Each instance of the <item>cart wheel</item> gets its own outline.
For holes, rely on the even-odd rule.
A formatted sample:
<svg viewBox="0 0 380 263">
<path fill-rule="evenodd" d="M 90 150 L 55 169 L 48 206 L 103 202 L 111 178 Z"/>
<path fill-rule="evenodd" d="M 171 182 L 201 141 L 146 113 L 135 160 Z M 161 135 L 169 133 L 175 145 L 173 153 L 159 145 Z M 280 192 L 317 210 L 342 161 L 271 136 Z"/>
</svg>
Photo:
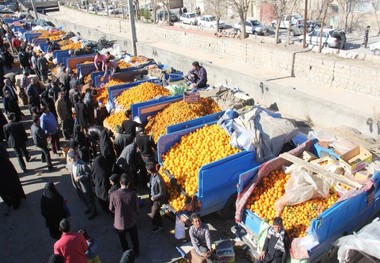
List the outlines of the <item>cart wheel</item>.
<svg viewBox="0 0 380 263">
<path fill-rule="evenodd" d="M 224 207 L 220 211 L 220 217 L 224 219 L 231 219 L 235 216 L 236 208 L 236 203 L 237 195 L 236 193 L 232 195 L 231 195 L 227 201 Z"/>
</svg>

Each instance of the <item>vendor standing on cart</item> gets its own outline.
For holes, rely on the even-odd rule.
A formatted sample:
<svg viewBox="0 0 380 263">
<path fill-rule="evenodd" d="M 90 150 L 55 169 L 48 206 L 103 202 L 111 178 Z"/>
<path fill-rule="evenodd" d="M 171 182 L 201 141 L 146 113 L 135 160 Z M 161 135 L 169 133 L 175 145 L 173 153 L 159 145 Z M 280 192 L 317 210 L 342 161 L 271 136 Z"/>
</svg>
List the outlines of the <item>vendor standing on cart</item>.
<svg viewBox="0 0 380 263">
<path fill-rule="evenodd" d="M 120 72 L 120 69 L 118 65 L 117 61 L 113 60 L 110 60 L 106 58 L 104 66 L 104 73 L 103 77 L 104 79 L 109 71 L 110 71 L 110 76 L 112 77 L 116 72 Z"/>
<path fill-rule="evenodd" d="M 199 62 L 196 61 L 192 63 L 193 68 L 189 71 L 188 78 L 190 80 L 191 84 L 191 88 L 196 89 L 198 89 L 203 88 L 207 86 L 207 73 L 204 67 L 202 66 L 200 66 Z"/>
<path fill-rule="evenodd" d="M 101 54 L 98 52 L 96 52 L 96 54 L 94 58 L 94 63 L 96 70 L 96 71 L 100 71 L 104 70 L 104 66 L 106 58 L 106 56 Z"/>
<path fill-rule="evenodd" d="M 289 247 L 289 240 L 287 235 L 283 226 L 282 217 L 275 217 L 273 220 L 273 225 L 268 230 L 264 245 L 262 251 L 259 256 L 255 263 L 285 263 L 287 262 Z"/>
</svg>

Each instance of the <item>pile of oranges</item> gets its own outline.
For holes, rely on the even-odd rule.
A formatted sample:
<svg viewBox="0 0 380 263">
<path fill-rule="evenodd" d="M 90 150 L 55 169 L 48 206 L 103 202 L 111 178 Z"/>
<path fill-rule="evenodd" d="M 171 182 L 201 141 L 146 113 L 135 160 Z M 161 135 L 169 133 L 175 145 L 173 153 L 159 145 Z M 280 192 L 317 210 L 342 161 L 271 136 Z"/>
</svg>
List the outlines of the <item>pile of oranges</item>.
<svg viewBox="0 0 380 263">
<path fill-rule="evenodd" d="M 184 205 L 185 197 L 180 195 L 178 191 L 169 183 L 169 179 L 164 173 L 163 169 L 166 169 L 176 178 L 177 182 L 185 191 L 189 196 L 193 196 L 198 190 L 198 172 L 203 165 L 219 160 L 238 152 L 240 150 L 230 145 L 230 136 L 221 128 L 215 124 L 213 125 L 207 125 L 188 134 L 181 137 L 181 140 L 168 150 L 168 152 L 162 156 L 164 164 L 160 171 L 166 183 L 169 195 L 169 204 L 177 211 L 181 210 Z"/>
<path fill-rule="evenodd" d="M 110 114 L 104 121 L 104 125 L 105 127 L 110 129 L 114 131 L 116 126 L 117 125 L 121 125 L 122 123 L 126 118 L 125 113 L 122 111 L 118 111 L 118 112 Z"/>
<path fill-rule="evenodd" d="M 118 63 L 118 67 L 121 69 L 123 69 L 131 67 L 131 64 L 126 62 L 123 60 L 119 60 Z"/>
<path fill-rule="evenodd" d="M 120 94 L 116 99 L 117 104 L 121 106 L 126 109 L 130 109 L 130 106 L 135 103 L 151 100 L 152 99 L 159 96 L 170 96 L 170 92 L 168 90 L 161 86 L 152 83 L 146 82 L 141 84 L 137 86 L 127 89 Z"/>
<path fill-rule="evenodd" d="M 104 105 L 107 103 L 108 99 L 108 87 L 116 85 L 123 84 L 127 83 L 128 82 L 124 82 L 117 79 L 113 79 L 108 82 L 108 83 L 97 89 L 97 95 L 96 93 L 95 98 L 98 102 L 100 100 L 103 104 Z M 90 74 L 89 76 L 89 80 L 91 78 Z M 86 77 L 85 80 L 86 81 Z M 84 82 L 86 83 L 88 82 Z"/>
<path fill-rule="evenodd" d="M 162 111 L 150 118 L 145 128 L 147 133 L 151 134 L 156 142 L 161 135 L 166 134 L 166 127 L 172 125 L 176 124 L 197 118 L 203 116 L 215 113 L 220 111 L 219 106 L 212 99 L 204 98 L 200 98 L 200 101 L 197 103 L 188 103 L 182 100 L 171 104 Z"/>
<path fill-rule="evenodd" d="M 261 182 L 254 190 L 245 207 L 258 215 L 261 219 L 265 219 L 272 223 L 273 218 L 277 216 L 274 204 L 276 200 L 277 200 L 285 194 L 285 185 L 291 175 L 287 175 L 282 171 L 275 170 L 271 172 L 268 176 L 264 177 Z M 317 198 L 309 200 L 303 203 L 292 206 L 285 206 L 280 216 L 282 217 L 285 230 L 286 230 L 290 238 L 304 237 L 312 219 L 316 217 L 325 210 L 334 204 L 338 199 L 338 195 L 330 190 L 330 195 L 327 199 L 321 198 Z"/>
</svg>

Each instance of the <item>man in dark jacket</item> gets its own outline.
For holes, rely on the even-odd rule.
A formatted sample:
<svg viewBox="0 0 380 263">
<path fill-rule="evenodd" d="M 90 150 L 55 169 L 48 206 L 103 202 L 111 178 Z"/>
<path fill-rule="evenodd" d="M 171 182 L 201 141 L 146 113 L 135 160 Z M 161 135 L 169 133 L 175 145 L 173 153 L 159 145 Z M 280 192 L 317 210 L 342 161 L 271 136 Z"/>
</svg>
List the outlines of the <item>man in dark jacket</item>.
<svg viewBox="0 0 380 263">
<path fill-rule="evenodd" d="M 37 115 L 33 115 L 32 120 L 33 120 L 33 124 L 31 127 L 31 132 L 34 144 L 41 150 L 41 158 L 42 162 L 47 162 L 49 171 L 50 170 L 54 169 L 53 168 L 51 161 L 50 153 L 48 148 L 47 139 L 47 135 L 40 125 L 40 117 Z"/>
<path fill-rule="evenodd" d="M 125 147 L 131 143 L 132 143 L 133 139 L 130 135 L 122 133 L 122 128 L 118 125 L 116 125 L 115 129 L 116 133 L 114 143 L 114 145 L 117 157 L 118 155 L 119 157 L 121 153 Z"/>
<path fill-rule="evenodd" d="M 18 55 L 19 60 L 24 72 L 30 74 L 30 69 L 29 54 L 24 50 L 26 49 L 21 49 Z"/>
<path fill-rule="evenodd" d="M 160 212 L 161 205 L 165 203 L 166 197 L 166 193 L 164 184 L 163 180 L 157 171 L 155 163 L 149 163 L 146 165 L 147 173 L 151 175 L 149 184 L 150 188 L 150 198 L 152 205 L 151 211 L 148 215 L 152 218 L 153 232 L 159 231 L 163 229 L 162 220 Z"/>
<path fill-rule="evenodd" d="M 27 162 L 28 162 L 30 161 L 30 157 L 28 152 L 26 148 L 26 142 L 28 139 L 25 129 L 21 123 L 17 122 L 16 122 L 14 113 L 9 113 L 8 118 L 10 122 L 3 127 L 4 134 L 6 141 L 7 139 L 8 146 L 13 148 L 16 154 L 20 166 L 24 172 L 26 171 L 26 167 L 25 163 L 23 159 L 23 155 L 24 155 Z"/>
<path fill-rule="evenodd" d="M 48 62 L 43 52 L 40 57 L 37 60 L 37 65 L 39 72 L 40 72 L 42 81 L 44 81 L 45 82 L 48 78 Z"/>
<path fill-rule="evenodd" d="M 276 216 L 273 220 L 273 226 L 268 229 L 267 235 L 262 251 L 259 255 L 258 260 L 256 260 L 256 263 L 286 263 L 288 255 L 289 247 L 289 240 L 287 235 L 283 227 L 282 218 Z"/>
<path fill-rule="evenodd" d="M 38 107 L 36 108 L 40 109 L 40 95 L 41 91 L 37 78 L 33 78 L 31 83 L 27 88 L 27 93 L 29 104 L 29 109 L 32 115 L 33 113 L 31 110 L 32 107 Z"/>
</svg>

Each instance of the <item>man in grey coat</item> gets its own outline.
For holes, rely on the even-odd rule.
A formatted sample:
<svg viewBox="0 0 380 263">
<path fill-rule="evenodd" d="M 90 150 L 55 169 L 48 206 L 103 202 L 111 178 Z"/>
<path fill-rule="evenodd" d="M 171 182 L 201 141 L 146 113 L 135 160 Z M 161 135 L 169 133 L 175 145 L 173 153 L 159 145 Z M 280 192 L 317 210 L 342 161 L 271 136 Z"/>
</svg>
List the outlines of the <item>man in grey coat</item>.
<svg viewBox="0 0 380 263">
<path fill-rule="evenodd" d="M 91 174 L 91 170 L 86 163 L 79 159 L 77 154 L 72 148 L 68 152 L 68 168 L 70 172 L 71 176 L 72 182 L 76 189 L 79 196 L 84 202 L 87 207 L 85 214 L 89 214 L 88 219 L 90 220 L 96 217 L 97 213 L 96 210 L 95 197 L 94 192 L 92 186 Z"/>
<path fill-rule="evenodd" d="M 41 158 L 42 162 L 47 162 L 49 171 L 50 170 L 54 169 L 53 168 L 51 161 L 50 154 L 48 147 L 47 139 L 47 135 L 40 125 L 40 119 L 38 115 L 33 115 L 32 120 L 33 120 L 33 124 L 31 127 L 31 133 L 33 140 L 34 144 L 41 150 Z"/>
</svg>

